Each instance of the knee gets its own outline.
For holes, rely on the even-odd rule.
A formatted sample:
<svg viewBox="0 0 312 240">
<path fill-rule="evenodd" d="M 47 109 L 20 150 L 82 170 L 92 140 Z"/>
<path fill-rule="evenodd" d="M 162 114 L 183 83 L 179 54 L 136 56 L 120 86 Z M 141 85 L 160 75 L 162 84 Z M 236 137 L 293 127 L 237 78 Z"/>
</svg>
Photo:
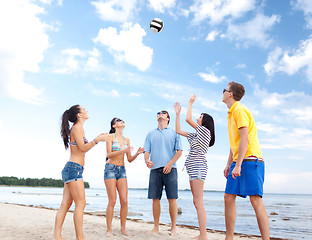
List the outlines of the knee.
<svg viewBox="0 0 312 240">
<path fill-rule="evenodd" d="M 120 199 L 120 205 L 123 206 L 127 206 L 128 204 L 128 200 L 126 199 Z"/>
<path fill-rule="evenodd" d="M 112 197 L 114 198 L 109 198 L 108 206 L 110 207 L 114 207 L 116 203 L 116 197 Z"/>
<path fill-rule="evenodd" d="M 172 206 L 177 205 L 176 199 L 168 199 L 169 206 L 170 205 Z M 160 200 L 159 203 L 160 205 Z"/>
<path fill-rule="evenodd" d="M 224 197 L 224 202 L 226 203 L 230 203 L 234 201 L 235 201 L 235 197 L 237 196 L 230 194 L 226 194 L 225 192 Z"/>
<path fill-rule="evenodd" d="M 193 203 L 196 209 L 198 209 L 202 206 L 201 205 L 203 205 L 203 203 L 201 204 L 201 201 L 199 199 L 193 198 Z"/>
<path fill-rule="evenodd" d="M 75 202 L 75 208 L 85 208 L 86 204 L 86 199 L 85 198 L 83 199 L 78 200 L 80 201 Z"/>
<path fill-rule="evenodd" d="M 253 207 L 255 208 L 259 206 L 261 206 L 259 205 L 263 202 L 262 201 L 260 196 L 250 196 L 250 201 Z"/>
</svg>

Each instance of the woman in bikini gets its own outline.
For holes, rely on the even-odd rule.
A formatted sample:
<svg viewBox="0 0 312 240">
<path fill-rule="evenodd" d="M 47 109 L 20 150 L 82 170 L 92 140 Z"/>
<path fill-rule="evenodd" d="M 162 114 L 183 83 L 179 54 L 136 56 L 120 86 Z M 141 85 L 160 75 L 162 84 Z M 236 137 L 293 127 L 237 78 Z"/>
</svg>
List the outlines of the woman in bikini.
<svg viewBox="0 0 312 240">
<path fill-rule="evenodd" d="M 110 138 L 106 145 L 107 153 L 107 161 L 105 166 L 104 175 L 104 180 L 107 192 L 108 198 L 108 203 L 106 211 L 107 236 L 113 236 L 112 231 L 112 222 L 117 195 L 116 190 L 117 189 L 119 195 L 120 203 L 120 213 L 121 233 L 127 236 L 129 235 L 126 230 L 126 221 L 128 210 L 128 201 L 127 203 L 128 195 L 128 190 L 124 157 L 125 153 L 126 154 L 128 162 L 132 162 L 140 154 L 144 152 L 144 148 L 140 147 L 137 151 L 135 155 L 131 156 L 130 142 L 129 138 L 125 138 L 123 135 L 123 130 L 125 127 L 125 122 L 118 118 L 113 118 L 111 122 Z"/>
<path fill-rule="evenodd" d="M 73 105 L 70 109 L 65 111 L 62 116 L 61 135 L 66 149 L 70 148 L 70 159 L 66 164 L 62 172 L 62 178 L 64 182 L 63 199 L 60 207 L 56 215 L 53 240 L 62 240 L 61 233 L 64 220 L 69 209 L 73 202 L 75 203 L 74 218 L 75 231 L 77 240 L 85 240 L 83 233 L 83 214 L 86 203 L 84 184 L 82 176 L 84 168 L 85 157 L 85 153 L 101 141 L 107 141 L 109 138 L 109 134 L 101 134 L 89 142 L 85 137 L 83 126 L 84 122 L 88 119 L 87 111 L 79 105 Z M 69 122 L 73 123 L 71 130 L 69 127 Z"/>
</svg>

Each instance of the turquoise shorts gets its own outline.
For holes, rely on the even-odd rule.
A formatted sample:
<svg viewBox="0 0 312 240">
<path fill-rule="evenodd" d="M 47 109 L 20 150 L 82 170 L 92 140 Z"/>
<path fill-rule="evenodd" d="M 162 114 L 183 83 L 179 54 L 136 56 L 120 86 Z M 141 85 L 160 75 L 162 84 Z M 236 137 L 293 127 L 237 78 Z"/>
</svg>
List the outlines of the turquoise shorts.
<svg viewBox="0 0 312 240">
<path fill-rule="evenodd" d="M 258 195 L 262 198 L 263 192 L 263 185 L 264 181 L 265 165 L 263 161 L 254 160 L 256 161 L 251 161 L 243 162 L 241 166 L 241 176 L 234 178 L 232 176 L 232 172 L 236 164 L 234 161 L 231 165 L 229 173 L 227 177 L 227 181 L 226 186 L 225 193 L 230 194 L 234 194 L 246 198 L 247 196 Z"/>
</svg>

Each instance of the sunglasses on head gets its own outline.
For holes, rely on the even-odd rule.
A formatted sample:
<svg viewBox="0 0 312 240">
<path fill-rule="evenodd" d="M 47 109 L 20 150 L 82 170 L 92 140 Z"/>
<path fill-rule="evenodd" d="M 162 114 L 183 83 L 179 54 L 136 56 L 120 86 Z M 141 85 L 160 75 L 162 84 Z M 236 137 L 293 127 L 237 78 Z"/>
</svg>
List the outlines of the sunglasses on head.
<svg viewBox="0 0 312 240">
<path fill-rule="evenodd" d="M 162 112 L 158 112 L 157 115 L 162 114 L 167 114 L 167 112 L 165 111 L 160 111 Z"/>
</svg>

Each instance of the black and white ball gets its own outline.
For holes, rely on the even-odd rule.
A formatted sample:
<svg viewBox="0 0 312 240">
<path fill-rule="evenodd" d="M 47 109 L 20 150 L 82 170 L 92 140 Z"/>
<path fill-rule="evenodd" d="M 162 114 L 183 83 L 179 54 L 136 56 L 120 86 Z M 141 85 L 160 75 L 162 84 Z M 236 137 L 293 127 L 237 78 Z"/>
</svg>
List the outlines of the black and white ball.
<svg viewBox="0 0 312 240">
<path fill-rule="evenodd" d="M 164 26 L 164 24 L 162 20 L 158 18 L 154 18 L 150 23 L 150 28 L 152 32 L 157 33 L 162 31 Z"/>
</svg>

